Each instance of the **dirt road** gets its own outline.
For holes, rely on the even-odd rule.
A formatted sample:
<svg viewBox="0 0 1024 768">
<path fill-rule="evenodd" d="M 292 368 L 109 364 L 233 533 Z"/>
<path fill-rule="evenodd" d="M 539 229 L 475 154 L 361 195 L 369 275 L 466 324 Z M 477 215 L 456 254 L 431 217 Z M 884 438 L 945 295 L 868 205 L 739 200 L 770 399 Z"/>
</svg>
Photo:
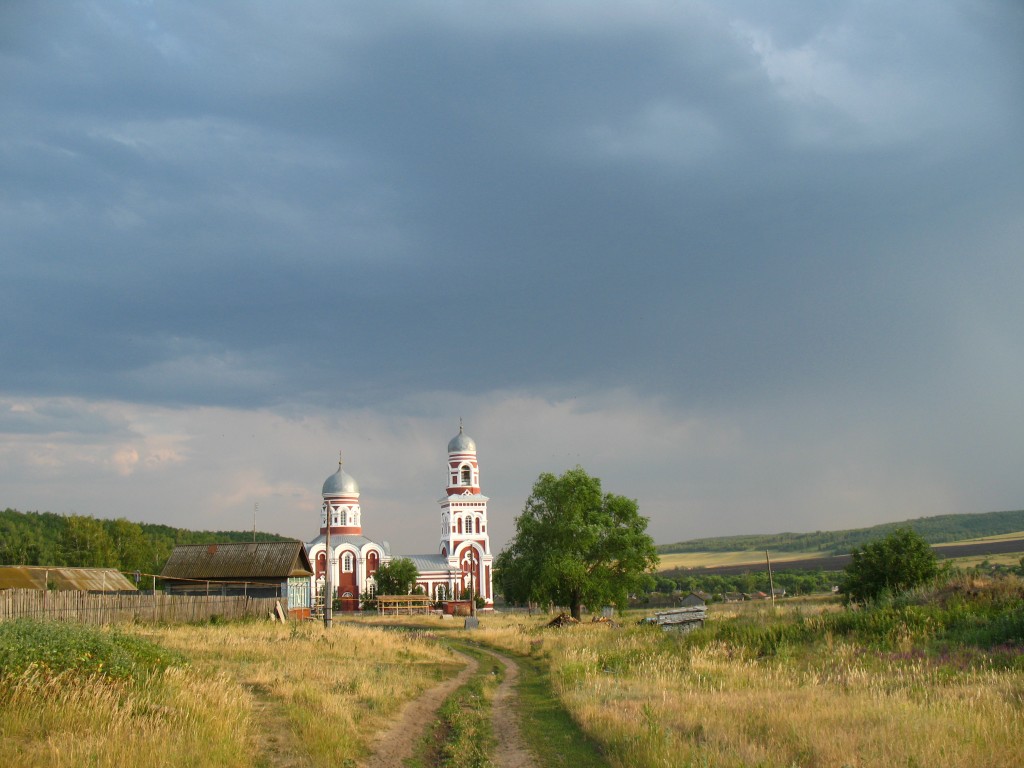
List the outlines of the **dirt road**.
<svg viewBox="0 0 1024 768">
<path fill-rule="evenodd" d="M 404 760 L 411 757 L 418 741 L 435 718 L 437 711 L 448 696 L 469 680 L 478 668 L 478 662 L 470 656 L 456 652 L 458 656 L 466 662 L 465 668 L 455 677 L 429 689 L 418 698 L 407 704 L 390 728 L 380 732 L 374 742 L 372 755 L 361 764 L 366 768 L 400 768 Z"/>
<path fill-rule="evenodd" d="M 478 662 L 470 656 L 456 652 L 466 663 L 466 667 L 455 677 L 428 690 L 417 699 L 409 703 L 390 728 L 380 733 L 373 746 L 373 754 L 361 764 L 366 768 L 400 768 L 405 760 L 412 756 L 418 742 L 432 725 L 439 709 L 447 697 L 467 682 L 478 669 Z M 537 764 L 522 738 L 516 706 L 516 684 L 519 673 L 518 665 L 512 658 L 488 649 L 480 649 L 498 661 L 504 668 L 503 680 L 495 693 L 492 706 L 492 724 L 497 743 L 493 756 L 493 764 L 498 768 L 534 768 Z"/>
<path fill-rule="evenodd" d="M 497 744 L 494 756 L 494 764 L 499 768 L 534 768 L 536 762 L 532 754 L 527 748 L 521 733 L 520 720 L 515 702 L 516 696 L 515 686 L 518 679 L 519 671 L 518 665 L 512 658 L 490 650 L 482 649 L 504 665 L 504 677 L 494 696 L 492 714 L 493 731 L 497 738 Z"/>
</svg>

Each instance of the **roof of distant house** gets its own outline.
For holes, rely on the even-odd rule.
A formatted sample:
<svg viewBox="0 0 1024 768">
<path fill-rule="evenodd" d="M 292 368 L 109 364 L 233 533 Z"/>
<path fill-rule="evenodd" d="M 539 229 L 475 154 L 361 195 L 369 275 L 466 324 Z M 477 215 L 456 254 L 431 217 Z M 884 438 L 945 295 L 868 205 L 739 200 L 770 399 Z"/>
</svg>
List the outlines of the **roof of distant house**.
<svg viewBox="0 0 1024 768">
<path fill-rule="evenodd" d="M 44 590 L 50 585 L 58 590 L 69 590 L 110 592 L 135 591 L 137 586 L 115 568 L 82 568 L 58 566 L 15 566 L 0 566 L 0 589 L 33 589 Z"/>
<path fill-rule="evenodd" d="M 180 545 L 175 547 L 161 574 L 161 578 L 202 579 L 286 578 L 312 575 L 313 571 L 304 546 L 300 541 L 286 542 L 240 543 Z"/>
</svg>

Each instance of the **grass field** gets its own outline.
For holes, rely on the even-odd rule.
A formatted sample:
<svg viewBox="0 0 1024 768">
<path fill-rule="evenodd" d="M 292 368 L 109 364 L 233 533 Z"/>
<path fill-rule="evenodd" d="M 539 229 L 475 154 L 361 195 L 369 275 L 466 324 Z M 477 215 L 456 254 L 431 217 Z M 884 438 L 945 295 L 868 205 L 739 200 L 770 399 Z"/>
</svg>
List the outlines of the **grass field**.
<svg viewBox="0 0 1024 768">
<path fill-rule="evenodd" d="M 731 552 L 704 552 L 660 554 L 659 571 L 666 571 L 681 568 L 710 568 L 722 566 L 735 566 L 744 565 L 765 566 L 765 552 L 735 551 Z M 818 551 L 800 552 L 769 552 L 773 566 L 777 563 L 781 565 L 788 561 L 802 560 L 827 556 L 830 554 Z"/>
<path fill-rule="evenodd" d="M 845 611 L 835 604 L 773 610 L 764 604 L 722 607 L 701 632 L 679 638 L 651 628 L 586 624 L 562 630 L 542 630 L 522 619 L 488 625 L 480 634 L 493 644 L 547 660 L 558 692 L 575 719 L 600 743 L 614 766 L 637 768 L 661 766 L 759 766 L 766 768 L 797 766 L 943 766 L 955 768 L 1006 767 L 1024 765 L 1024 670 L 1019 647 L 1004 648 L 997 641 L 1022 630 L 1020 582 L 1007 599 L 1016 622 L 984 640 L 970 633 L 988 609 L 977 612 L 950 598 L 948 609 L 909 606 L 900 610 Z M 998 599 L 986 597 L 980 604 L 991 605 Z"/>
<path fill-rule="evenodd" d="M 942 556 L 962 567 L 972 567 L 987 559 L 991 564 L 1016 565 L 1024 554 L 1024 531 L 940 544 Z M 765 551 L 696 552 L 661 554 L 658 570 L 662 572 L 678 569 L 734 567 L 739 566 L 763 567 L 765 563 Z M 791 562 L 831 557 L 833 553 L 818 551 L 769 551 L 773 567 L 784 568 L 787 562 Z M 977 549 L 987 543 L 999 544 L 1021 539 L 1021 546 L 1012 552 L 980 553 L 958 556 L 954 550 L 958 547 Z"/>
<path fill-rule="evenodd" d="M 1016 532 L 965 540 L 961 542 L 952 542 L 948 545 L 954 545 L 958 543 L 967 544 L 978 543 L 982 543 L 990 541 L 999 541 L 1019 539 L 1024 539 L 1024 530 Z"/>
<path fill-rule="evenodd" d="M 445 646 L 410 633 L 397 633 L 366 627 L 337 627 L 328 634 L 320 626 L 253 623 L 125 629 L 112 635 L 123 640 L 108 642 L 112 634 L 85 627 L 47 625 L 24 640 L 10 631 L 11 623 L 0 625 L 9 635 L 0 635 L 0 766 L 38 767 L 215 766 L 246 768 L 265 765 L 354 766 L 378 728 L 387 723 L 401 704 L 459 667 Z M 147 644 L 145 654 L 121 664 L 130 674 L 109 675 L 109 660 L 124 658 L 120 648 L 140 641 Z M 50 652 L 33 657 L 37 637 L 61 636 L 71 633 Z"/>
<path fill-rule="evenodd" d="M 1006 768 L 1024 765 L 1024 584 L 1016 576 L 993 582 L 960 575 L 956 581 L 881 606 L 849 610 L 832 601 L 712 605 L 706 627 L 686 636 L 637 625 L 639 612 L 622 617 L 616 626 L 589 622 L 560 629 L 544 628 L 550 615 L 482 615 L 476 632 L 434 617 L 344 618 L 329 633 L 319 626 L 252 623 L 170 627 L 129 627 L 114 633 L 86 628 L 0 624 L 0 765 L 35 766 L 340 766 L 359 766 L 374 734 L 390 725 L 402 703 L 456 670 L 449 642 L 480 642 L 522 657 L 521 708 L 530 732 L 547 731 L 540 765 L 586 765 L 582 758 L 564 762 L 558 743 L 593 741 L 606 762 L 618 768 L 674 766 L 798 766 Z M 488 742 L 486 716 L 493 667 L 485 667 L 460 699 L 455 697 L 437 734 L 461 732 Z M 425 766 L 458 765 L 428 743 L 417 759 Z M 562 703 L 569 715 L 542 712 L 553 700 Z"/>
</svg>

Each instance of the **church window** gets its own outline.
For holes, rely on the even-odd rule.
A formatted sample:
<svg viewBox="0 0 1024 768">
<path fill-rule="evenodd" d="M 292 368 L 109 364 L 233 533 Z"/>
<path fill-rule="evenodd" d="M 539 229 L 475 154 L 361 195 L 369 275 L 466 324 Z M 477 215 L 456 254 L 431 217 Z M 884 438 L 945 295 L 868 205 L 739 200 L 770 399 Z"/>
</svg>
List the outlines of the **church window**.
<svg viewBox="0 0 1024 768">
<path fill-rule="evenodd" d="M 467 534 L 472 532 L 472 519 L 468 514 L 465 519 L 465 530 Z"/>
<path fill-rule="evenodd" d="M 462 485 L 467 486 L 471 485 L 471 468 L 467 465 L 463 465 L 461 470 L 462 476 Z"/>
<path fill-rule="evenodd" d="M 353 558 L 351 553 L 346 553 L 343 558 L 343 572 L 352 572 L 353 568 Z"/>
<path fill-rule="evenodd" d="M 479 534 L 480 532 L 480 521 L 478 517 L 475 522 L 475 532 Z"/>
<path fill-rule="evenodd" d="M 458 518 L 458 533 L 463 533 L 463 523 L 462 518 Z"/>
</svg>

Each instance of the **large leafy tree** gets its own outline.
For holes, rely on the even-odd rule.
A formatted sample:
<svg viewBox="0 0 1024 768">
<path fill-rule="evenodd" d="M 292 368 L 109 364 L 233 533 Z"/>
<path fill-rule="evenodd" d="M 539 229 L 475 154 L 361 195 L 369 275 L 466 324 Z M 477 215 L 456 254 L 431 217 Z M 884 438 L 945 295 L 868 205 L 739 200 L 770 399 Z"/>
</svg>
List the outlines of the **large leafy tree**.
<svg viewBox="0 0 1024 768">
<path fill-rule="evenodd" d="M 930 581 L 938 574 L 938 567 L 935 555 L 928 542 L 910 528 L 900 528 L 884 538 L 853 549 L 851 563 L 846 567 L 842 590 L 851 601 L 862 602 L 878 599 L 883 593 L 897 594 Z"/>
<path fill-rule="evenodd" d="M 412 560 L 408 558 L 398 558 L 380 566 L 374 576 L 377 595 L 409 595 L 419 576 L 418 570 Z"/>
<path fill-rule="evenodd" d="M 658 563 L 654 542 L 646 532 L 648 520 L 640 515 L 636 501 L 622 496 L 602 493 L 601 481 L 577 466 L 558 477 L 550 473 L 541 474 L 516 521 L 516 533 L 511 543 L 498 556 L 495 563 L 495 574 L 506 600 L 513 602 L 550 602 L 568 607 L 578 620 L 583 605 L 593 612 L 610 603 L 624 609 L 629 593 L 649 586 L 654 582 L 651 573 Z"/>
</svg>

